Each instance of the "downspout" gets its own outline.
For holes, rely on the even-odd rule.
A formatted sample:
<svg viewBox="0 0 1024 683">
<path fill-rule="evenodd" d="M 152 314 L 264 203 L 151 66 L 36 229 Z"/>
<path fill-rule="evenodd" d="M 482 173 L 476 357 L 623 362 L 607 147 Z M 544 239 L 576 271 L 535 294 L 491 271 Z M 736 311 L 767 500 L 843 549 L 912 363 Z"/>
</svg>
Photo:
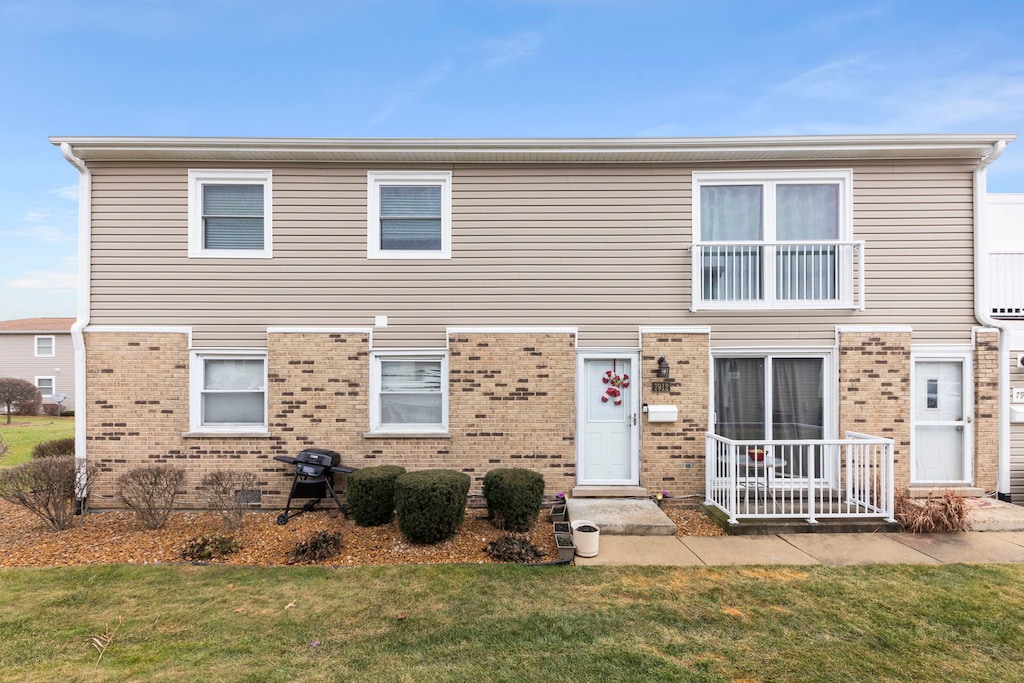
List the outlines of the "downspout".
<svg viewBox="0 0 1024 683">
<path fill-rule="evenodd" d="M 999 330 L 998 357 L 998 452 L 997 495 L 1000 500 L 1010 500 L 1010 427 L 1005 392 L 1009 384 L 1009 367 L 1007 343 L 1009 325 L 992 317 L 991 310 L 989 272 L 988 264 L 982 263 L 982 259 L 989 255 L 988 233 L 982 234 L 987 203 L 987 167 L 1001 155 L 1007 144 L 1007 140 L 999 140 L 994 143 L 990 152 L 982 157 L 974 172 L 974 223 L 973 227 L 974 241 L 974 255 L 975 317 L 982 324 Z"/>
<path fill-rule="evenodd" d="M 77 297 L 76 321 L 71 328 L 75 365 L 76 404 L 75 409 L 75 451 L 79 474 L 76 489 L 76 511 L 80 512 L 84 510 L 87 493 L 86 469 L 87 443 L 87 391 L 86 352 L 84 338 L 84 329 L 90 323 L 91 243 L 91 172 L 84 161 L 75 155 L 69 142 L 61 142 L 60 148 L 63 155 L 79 172 L 78 258 Z"/>
</svg>

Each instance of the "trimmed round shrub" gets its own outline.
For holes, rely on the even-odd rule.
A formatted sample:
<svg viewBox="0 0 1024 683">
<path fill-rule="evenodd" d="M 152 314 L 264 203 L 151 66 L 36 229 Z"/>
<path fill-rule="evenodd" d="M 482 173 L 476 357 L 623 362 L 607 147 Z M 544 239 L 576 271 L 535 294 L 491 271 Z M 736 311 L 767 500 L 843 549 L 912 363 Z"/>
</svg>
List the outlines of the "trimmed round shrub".
<svg viewBox="0 0 1024 683">
<path fill-rule="evenodd" d="M 348 475 L 347 499 L 352 517 L 356 524 L 364 527 L 385 525 L 391 521 L 395 507 L 395 482 L 398 477 L 406 473 L 405 467 L 385 465 L 360 469 Z"/>
<path fill-rule="evenodd" d="M 487 501 L 488 515 L 495 525 L 507 531 L 518 532 L 528 531 L 536 523 L 543 500 L 544 482 L 542 475 L 530 470 L 519 468 L 499 468 L 486 473 L 483 482 L 483 494 Z"/>
<path fill-rule="evenodd" d="M 450 470 L 424 470 L 403 474 L 395 480 L 395 508 L 398 518 L 399 529 L 409 542 L 421 544 L 432 544 L 451 538 L 457 533 L 464 517 L 471 480 L 468 475 Z"/>
<path fill-rule="evenodd" d="M 61 438 L 38 443 L 33 447 L 31 455 L 33 459 L 48 457 L 70 455 L 75 456 L 75 438 Z"/>
</svg>

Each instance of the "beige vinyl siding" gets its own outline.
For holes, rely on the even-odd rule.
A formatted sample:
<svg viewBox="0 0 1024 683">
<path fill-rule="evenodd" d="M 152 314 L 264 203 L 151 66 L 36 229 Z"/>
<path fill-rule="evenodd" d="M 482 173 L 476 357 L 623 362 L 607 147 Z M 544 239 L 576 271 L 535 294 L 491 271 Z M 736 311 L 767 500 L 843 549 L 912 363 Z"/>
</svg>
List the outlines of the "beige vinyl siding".
<svg viewBox="0 0 1024 683">
<path fill-rule="evenodd" d="M 690 311 L 691 171 L 734 169 L 738 166 L 600 165 L 433 165 L 421 168 L 452 171 L 453 258 L 449 260 L 366 260 L 366 171 L 399 167 L 301 164 L 273 166 L 273 260 L 187 259 L 187 165 L 93 163 L 92 323 L 98 325 L 192 325 L 195 346 L 265 346 L 267 326 L 371 326 L 375 315 L 388 315 L 389 328 L 373 333 L 376 346 L 410 347 L 443 346 L 445 326 L 578 326 L 581 346 L 637 346 L 637 326 L 710 325 L 715 346 L 832 344 L 836 325 L 912 325 L 916 343 L 968 342 L 973 323 L 972 222 L 972 166 L 963 162 L 898 162 L 853 164 L 854 220 L 854 239 L 867 241 L 867 310 Z M 746 165 L 741 168 L 842 168 L 835 163 L 812 166 L 788 164 Z"/>
</svg>

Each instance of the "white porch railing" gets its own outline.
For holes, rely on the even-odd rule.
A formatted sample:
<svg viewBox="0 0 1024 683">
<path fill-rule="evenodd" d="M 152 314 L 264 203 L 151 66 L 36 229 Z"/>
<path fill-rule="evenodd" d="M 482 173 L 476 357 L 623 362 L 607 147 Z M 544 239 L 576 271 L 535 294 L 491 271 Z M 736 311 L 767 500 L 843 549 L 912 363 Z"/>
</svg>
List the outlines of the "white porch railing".
<svg viewBox="0 0 1024 683">
<path fill-rule="evenodd" d="M 993 317 L 1004 319 L 1024 319 L 1024 253 L 991 253 L 989 259 L 990 266 L 989 281 L 989 300 Z"/>
<path fill-rule="evenodd" d="M 847 431 L 845 440 L 732 440 L 710 433 L 706 433 L 706 504 L 720 509 L 727 514 L 730 525 L 742 519 L 804 519 L 813 524 L 824 518 L 879 518 L 894 522 L 894 469 L 892 440 Z"/>
<path fill-rule="evenodd" d="M 823 242 L 737 241 L 731 242 L 697 243 L 692 245 L 694 285 L 693 305 L 695 309 L 708 308 L 794 307 L 813 308 L 848 308 L 864 310 L 864 241 L 829 241 Z"/>
</svg>

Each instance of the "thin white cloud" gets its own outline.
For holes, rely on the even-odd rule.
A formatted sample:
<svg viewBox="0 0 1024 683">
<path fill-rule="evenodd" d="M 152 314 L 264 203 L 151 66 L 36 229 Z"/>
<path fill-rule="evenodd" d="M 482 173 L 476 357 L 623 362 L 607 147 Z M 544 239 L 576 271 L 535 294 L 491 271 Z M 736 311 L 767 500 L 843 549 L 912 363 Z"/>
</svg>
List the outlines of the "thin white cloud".
<svg viewBox="0 0 1024 683">
<path fill-rule="evenodd" d="M 483 69 L 492 69 L 509 65 L 532 56 L 539 50 L 544 41 L 544 36 L 538 31 L 527 31 L 506 39 L 486 41 L 484 48 L 488 55 L 482 66 Z"/>
<path fill-rule="evenodd" d="M 0 235 L 16 238 L 37 240 L 49 244 L 60 244 L 73 243 L 76 238 L 74 231 L 59 226 L 60 222 L 71 224 L 75 219 L 74 212 L 62 210 L 42 209 L 29 209 L 22 214 L 20 227 L 10 229 L 0 232 Z"/>
<path fill-rule="evenodd" d="M 21 277 L 7 280 L 3 283 L 12 289 L 49 290 L 73 290 L 77 288 L 77 276 L 75 272 L 59 271 L 28 271 Z"/>
<path fill-rule="evenodd" d="M 77 201 L 78 197 L 78 187 L 77 183 L 72 185 L 64 186 L 50 190 L 49 193 L 58 196 L 59 198 L 71 201 Z"/>
<path fill-rule="evenodd" d="M 429 91 L 440 83 L 455 70 L 455 64 L 450 60 L 446 60 L 429 69 L 410 81 L 403 81 L 396 85 L 387 101 L 368 124 L 373 127 L 391 118 L 401 111 L 423 98 Z"/>
</svg>

